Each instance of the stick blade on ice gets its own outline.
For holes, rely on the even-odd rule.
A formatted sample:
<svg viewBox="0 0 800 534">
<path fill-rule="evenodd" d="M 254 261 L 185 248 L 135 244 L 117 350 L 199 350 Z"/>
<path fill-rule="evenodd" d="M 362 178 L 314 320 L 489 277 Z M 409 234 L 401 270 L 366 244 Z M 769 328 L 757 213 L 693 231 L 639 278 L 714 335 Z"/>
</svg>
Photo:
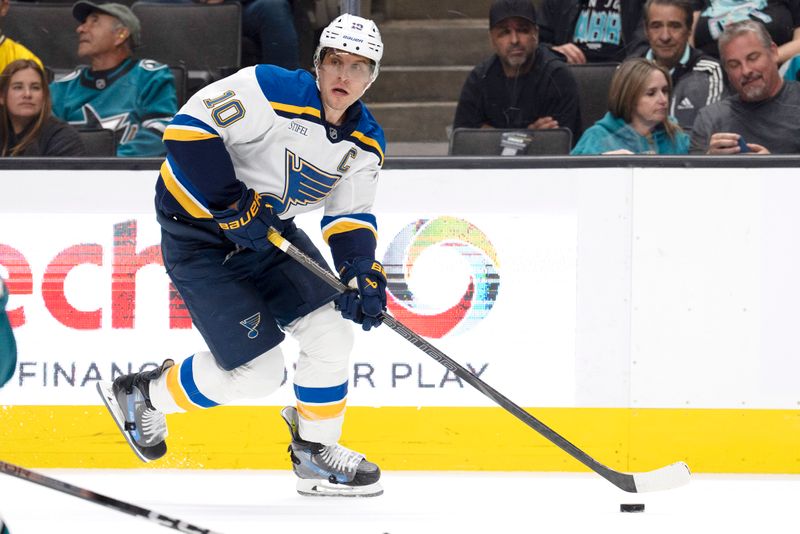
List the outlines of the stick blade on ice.
<svg viewBox="0 0 800 534">
<path fill-rule="evenodd" d="M 676 488 L 688 484 L 691 477 L 691 473 L 688 465 L 684 462 L 680 461 L 652 471 L 641 473 L 637 473 L 633 475 L 636 491 L 638 493 L 658 491 L 666 490 Z"/>
</svg>

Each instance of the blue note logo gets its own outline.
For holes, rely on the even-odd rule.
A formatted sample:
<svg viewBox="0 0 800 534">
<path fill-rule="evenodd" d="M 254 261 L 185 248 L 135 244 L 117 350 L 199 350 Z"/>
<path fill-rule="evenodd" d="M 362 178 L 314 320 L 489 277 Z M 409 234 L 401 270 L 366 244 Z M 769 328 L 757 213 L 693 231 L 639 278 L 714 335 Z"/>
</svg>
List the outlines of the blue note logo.
<svg viewBox="0 0 800 534">
<path fill-rule="evenodd" d="M 248 330 L 248 338 L 255 339 L 259 334 L 257 329 L 260 324 L 261 318 L 260 312 L 257 313 L 241 321 L 240 320 L 240 324 Z"/>
<path fill-rule="evenodd" d="M 341 177 L 341 175 L 329 173 L 322 170 L 286 149 L 285 168 L 285 188 L 281 197 L 272 194 L 262 193 L 262 195 L 272 207 L 275 213 L 282 214 L 295 204 L 303 206 L 317 203 L 325 199 L 330 193 Z"/>
</svg>

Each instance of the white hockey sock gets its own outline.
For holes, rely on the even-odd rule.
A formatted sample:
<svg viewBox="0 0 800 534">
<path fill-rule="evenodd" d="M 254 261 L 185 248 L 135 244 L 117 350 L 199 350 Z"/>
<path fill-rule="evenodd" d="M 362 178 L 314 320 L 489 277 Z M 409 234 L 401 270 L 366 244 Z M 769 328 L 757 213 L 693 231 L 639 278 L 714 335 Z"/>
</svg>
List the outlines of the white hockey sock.
<svg viewBox="0 0 800 534">
<path fill-rule="evenodd" d="M 158 378 L 150 383 L 150 395 L 153 406 L 164 413 L 174 413 L 212 407 L 240 399 L 263 397 L 270 394 L 280 386 L 284 375 L 283 355 L 279 347 L 275 347 L 247 363 L 229 371 L 225 370 L 218 365 L 210 352 L 206 351 L 199 352 L 169 369 Z"/>
</svg>

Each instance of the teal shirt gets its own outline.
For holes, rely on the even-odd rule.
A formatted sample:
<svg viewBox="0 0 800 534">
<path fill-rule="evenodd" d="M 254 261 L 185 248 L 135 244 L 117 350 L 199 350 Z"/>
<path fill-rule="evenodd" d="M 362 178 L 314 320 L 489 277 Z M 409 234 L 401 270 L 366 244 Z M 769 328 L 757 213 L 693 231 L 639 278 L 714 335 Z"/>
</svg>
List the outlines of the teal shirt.
<svg viewBox="0 0 800 534">
<path fill-rule="evenodd" d="M 573 155 L 597 155 L 613 150 L 626 149 L 636 154 L 688 154 L 690 137 L 684 132 L 680 130 L 672 140 L 661 125 L 653 131 L 651 136 L 652 142 L 637 132 L 623 120 L 607 112 L 606 115 L 585 131 L 571 153 Z"/>
<path fill-rule="evenodd" d="M 50 85 L 54 115 L 79 129 L 102 128 L 114 130 L 118 141 L 117 157 L 159 157 L 167 154 L 161 136 L 177 110 L 177 100 L 173 76 L 168 66 L 151 60 L 128 58 L 116 67 L 105 71 L 92 71 L 86 67 L 81 67 Z"/>
<path fill-rule="evenodd" d="M 787 63 L 783 76 L 784 80 L 795 81 L 800 81 L 800 55 L 796 55 L 790 59 Z"/>
</svg>

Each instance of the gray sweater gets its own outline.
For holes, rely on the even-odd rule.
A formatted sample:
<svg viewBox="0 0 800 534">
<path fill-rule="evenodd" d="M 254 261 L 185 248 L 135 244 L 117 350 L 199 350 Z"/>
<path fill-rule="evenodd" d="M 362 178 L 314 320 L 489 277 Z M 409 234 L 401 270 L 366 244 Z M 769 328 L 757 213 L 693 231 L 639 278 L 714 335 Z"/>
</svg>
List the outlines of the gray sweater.
<svg viewBox="0 0 800 534">
<path fill-rule="evenodd" d="M 746 143 L 753 143 L 765 146 L 772 154 L 800 154 L 800 82 L 785 81 L 779 93 L 772 98 L 757 102 L 743 102 L 738 95 L 734 95 L 700 110 L 692 128 L 690 154 L 704 154 L 708 149 L 710 137 L 715 133 L 726 132 L 740 134 Z"/>
</svg>

